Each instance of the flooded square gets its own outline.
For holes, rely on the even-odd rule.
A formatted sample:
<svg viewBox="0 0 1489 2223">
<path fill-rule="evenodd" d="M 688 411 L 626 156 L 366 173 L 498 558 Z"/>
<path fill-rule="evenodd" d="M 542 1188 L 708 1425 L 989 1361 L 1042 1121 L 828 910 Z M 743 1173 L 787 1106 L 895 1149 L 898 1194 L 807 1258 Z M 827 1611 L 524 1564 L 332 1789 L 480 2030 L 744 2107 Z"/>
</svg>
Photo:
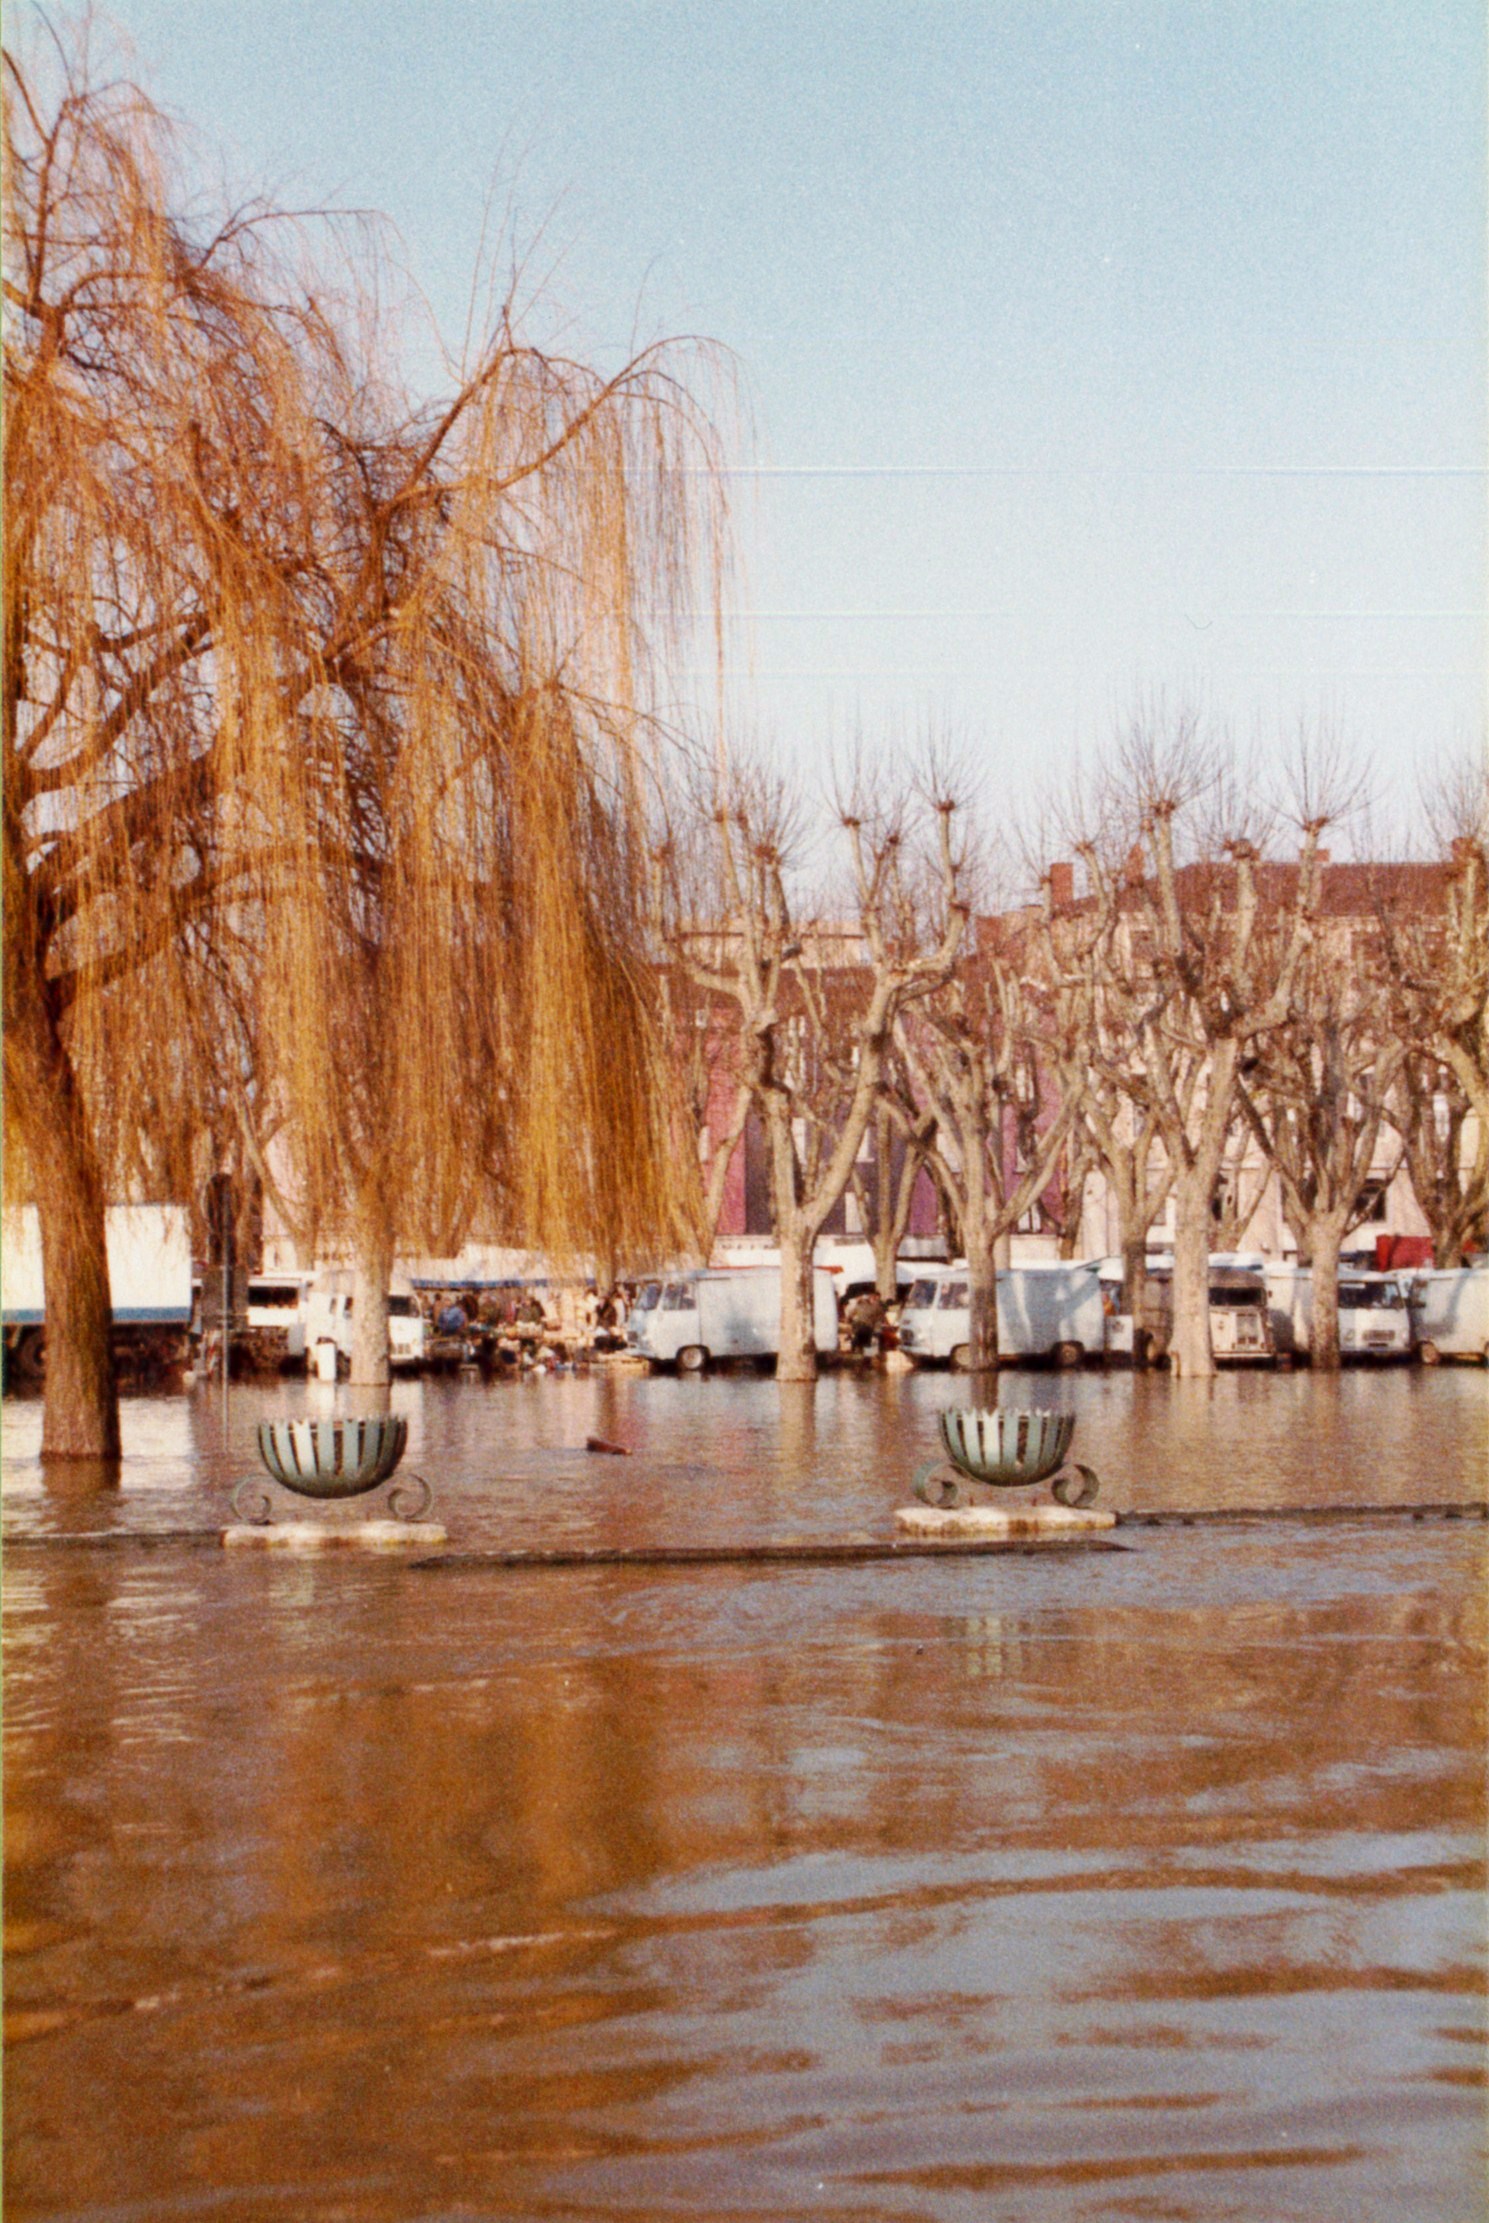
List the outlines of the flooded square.
<svg viewBox="0 0 1489 2223">
<path fill-rule="evenodd" d="M 225 1441 L 215 1393 L 127 1402 L 123 1487 L 107 1502 L 42 1482 L 35 1404 L 8 1401 L 5 1521 L 9 2214 L 31 2218 L 294 2217 L 365 2223 L 465 2217 L 985 2219 L 1146 2218 L 1468 2222 L 1482 2203 L 1485 1537 L 1482 1521 L 1402 1518 L 1390 1508 L 1482 1500 L 1487 1427 L 1482 1374 L 1447 1371 L 1180 1383 L 1134 1375 L 1005 1376 L 1004 1401 L 1069 1404 L 1107 1503 L 1137 1510 L 1356 1504 L 1357 1519 L 1119 1529 L 1122 1547 L 875 1566 L 525 1569 L 225 1555 L 215 1541 L 264 1413 L 331 1409 L 337 1393 L 308 1384 L 233 1389 Z M 887 1535 L 953 1379 L 833 1375 L 800 1392 L 761 1379 L 426 1381 L 394 1389 L 456 1554 L 516 1547 Z M 589 1433 L 629 1446 L 627 1460 L 585 1456 Z"/>
</svg>

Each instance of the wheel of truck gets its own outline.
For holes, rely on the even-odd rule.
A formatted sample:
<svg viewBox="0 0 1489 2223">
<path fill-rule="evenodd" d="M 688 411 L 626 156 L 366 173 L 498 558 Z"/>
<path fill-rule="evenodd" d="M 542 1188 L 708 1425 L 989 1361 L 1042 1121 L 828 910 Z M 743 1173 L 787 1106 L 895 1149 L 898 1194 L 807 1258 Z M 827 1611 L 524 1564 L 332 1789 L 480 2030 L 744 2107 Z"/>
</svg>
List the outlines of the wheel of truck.
<svg viewBox="0 0 1489 2223">
<path fill-rule="evenodd" d="M 45 1329 L 38 1326 L 23 1331 L 15 1347 L 12 1361 L 17 1377 L 29 1381 L 41 1380 L 45 1371 Z"/>
<path fill-rule="evenodd" d="M 949 1362 L 954 1371 L 971 1371 L 971 1347 L 969 1343 L 962 1343 L 952 1347 Z"/>
<path fill-rule="evenodd" d="M 677 1353 L 676 1364 L 680 1373 L 699 1374 L 705 1370 L 708 1364 L 709 1355 L 707 1349 L 699 1344 L 681 1348 Z"/>
<path fill-rule="evenodd" d="M 1425 1341 L 1420 1345 L 1419 1354 L 1421 1363 L 1426 1366 L 1438 1366 L 1441 1362 L 1441 1354 L 1436 1344 L 1430 1341 Z"/>
<path fill-rule="evenodd" d="M 1055 1363 L 1062 1368 L 1078 1368 L 1084 1363 L 1085 1352 L 1083 1345 L 1077 1341 L 1062 1341 L 1056 1345 L 1054 1352 Z"/>
</svg>

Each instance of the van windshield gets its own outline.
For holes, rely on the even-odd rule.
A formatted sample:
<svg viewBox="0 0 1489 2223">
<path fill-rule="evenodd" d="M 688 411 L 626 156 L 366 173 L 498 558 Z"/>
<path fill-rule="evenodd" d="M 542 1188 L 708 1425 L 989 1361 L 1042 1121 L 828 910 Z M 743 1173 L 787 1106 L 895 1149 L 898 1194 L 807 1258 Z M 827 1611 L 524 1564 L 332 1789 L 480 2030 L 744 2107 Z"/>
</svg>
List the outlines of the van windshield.
<svg viewBox="0 0 1489 2223">
<path fill-rule="evenodd" d="M 904 1301 L 906 1309 L 928 1309 L 934 1305 L 938 1286 L 936 1281 L 928 1279 L 920 1279 L 913 1283 Z"/>
<path fill-rule="evenodd" d="M 1398 1285 L 1389 1282 L 1384 1284 L 1350 1283 L 1340 1281 L 1338 1289 L 1338 1302 L 1341 1309 L 1402 1309 L 1403 1301 Z"/>
<path fill-rule="evenodd" d="M 256 1309 L 297 1309 L 300 1299 L 300 1288 L 293 1284 L 249 1283 L 247 1291 L 247 1304 Z"/>
<path fill-rule="evenodd" d="M 662 1285 L 654 1280 L 643 1285 L 637 1297 L 634 1309 L 638 1312 L 646 1312 L 656 1307 L 660 1298 Z"/>
<path fill-rule="evenodd" d="M 415 1314 L 416 1308 L 415 1300 L 409 1295 L 390 1294 L 387 1301 L 387 1310 L 390 1317 L 409 1317 Z"/>
</svg>

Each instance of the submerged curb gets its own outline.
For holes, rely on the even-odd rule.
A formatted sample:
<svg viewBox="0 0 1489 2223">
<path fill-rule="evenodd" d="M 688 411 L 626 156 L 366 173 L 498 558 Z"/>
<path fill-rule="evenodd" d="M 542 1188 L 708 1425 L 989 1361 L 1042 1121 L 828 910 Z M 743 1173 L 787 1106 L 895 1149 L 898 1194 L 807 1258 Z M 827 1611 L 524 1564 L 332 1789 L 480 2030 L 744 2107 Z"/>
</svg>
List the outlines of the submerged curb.
<svg viewBox="0 0 1489 2223">
<path fill-rule="evenodd" d="M 1120 1551 L 1129 1548 L 1093 1530 L 1089 1519 L 1077 1527 L 1045 1520 L 1019 1532 L 1011 1525 L 996 1532 L 911 1534 L 879 1539 L 860 1532 L 839 1540 L 787 1539 L 748 1544 L 565 1547 L 512 1549 L 441 1549 L 432 1531 L 440 1524 L 367 1523 L 392 1532 L 383 1548 L 415 1546 L 438 1554 L 404 1561 L 416 1568 L 488 1566 L 503 1569 L 576 1568 L 600 1566 L 700 1566 L 734 1564 L 858 1563 L 1019 1551 L 1048 1554 L 1051 1548 Z M 1109 1530 L 1385 1521 L 1489 1523 L 1489 1502 L 1438 1502 L 1416 1504 L 1222 1508 L 1103 1512 L 1099 1522 Z M 13 1531 L 0 1537 L 3 1551 L 182 1547 L 210 1549 L 248 1545 L 294 1549 L 289 1532 L 312 1524 L 281 1524 L 276 1527 L 167 1530 Z M 355 1541 L 355 1531 L 340 1529 L 327 1531 L 331 1547 Z M 320 1541 L 299 1543 L 299 1549 L 327 1549 Z M 1022 1517 L 1051 1510 L 1028 1508 Z M 383 1541 L 368 1537 L 373 1550 Z"/>
</svg>

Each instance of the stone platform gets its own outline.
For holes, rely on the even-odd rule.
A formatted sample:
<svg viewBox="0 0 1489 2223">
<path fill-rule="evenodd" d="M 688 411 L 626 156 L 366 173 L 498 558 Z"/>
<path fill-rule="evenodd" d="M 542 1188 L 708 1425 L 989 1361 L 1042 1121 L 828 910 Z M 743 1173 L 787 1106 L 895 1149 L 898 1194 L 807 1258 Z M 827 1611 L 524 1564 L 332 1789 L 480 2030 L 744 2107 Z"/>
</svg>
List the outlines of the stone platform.
<svg viewBox="0 0 1489 2223">
<path fill-rule="evenodd" d="M 232 1525 L 223 1530 L 221 1540 L 224 1548 L 311 1552 L 348 1549 L 375 1552 L 428 1549 L 443 1546 L 447 1540 L 447 1529 L 438 1522 L 409 1522 L 385 1519 L 339 1524 L 298 1521 Z"/>
<path fill-rule="evenodd" d="M 1003 1539 L 1007 1538 L 1055 1540 L 1116 1527 L 1117 1513 L 1107 1509 L 1068 1507 L 1053 1502 L 1005 1507 L 977 1504 L 945 1509 L 916 1504 L 902 1506 L 895 1511 L 896 1528 L 904 1534 L 927 1540 Z"/>
</svg>

